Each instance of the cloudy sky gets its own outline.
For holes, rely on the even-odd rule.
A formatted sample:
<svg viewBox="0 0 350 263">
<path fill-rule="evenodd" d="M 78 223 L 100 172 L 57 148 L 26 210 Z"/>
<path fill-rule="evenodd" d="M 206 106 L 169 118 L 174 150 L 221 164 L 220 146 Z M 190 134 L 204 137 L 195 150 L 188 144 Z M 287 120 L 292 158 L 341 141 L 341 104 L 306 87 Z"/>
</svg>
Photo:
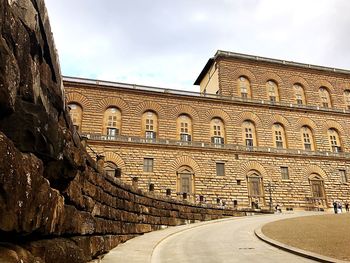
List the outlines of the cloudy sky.
<svg viewBox="0 0 350 263">
<path fill-rule="evenodd" d="M 192 85 L 209 58 L 213 56 L 218 49 L 235 52 L 340 68 L 350 69 L 350 0 L 344 0 L 98 0 L 46 0 L 53 33 L 60 58 L 61 68 L 64 75 L 178 89 L 198 91 L 198 87 Z"/>
</svg>

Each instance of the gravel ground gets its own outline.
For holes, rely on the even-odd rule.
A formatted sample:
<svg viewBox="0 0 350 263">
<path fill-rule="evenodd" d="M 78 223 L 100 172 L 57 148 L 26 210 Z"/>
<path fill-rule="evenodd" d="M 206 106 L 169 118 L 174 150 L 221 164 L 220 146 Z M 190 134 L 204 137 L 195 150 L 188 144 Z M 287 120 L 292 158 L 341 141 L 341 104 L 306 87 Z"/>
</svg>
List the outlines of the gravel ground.
<svg viewBox="0 0 350 263">
<path fill-rule="evenodd" d="M 344 213 L 340 214 L 331 214 L 316 216 L 309 216 L 282 220 L 266 224 L 262 229 L 263 234 L 270 238 L 291 246 L 330 257 L 343 260 L 350 261 L 350 213 Z"/>
</svg>

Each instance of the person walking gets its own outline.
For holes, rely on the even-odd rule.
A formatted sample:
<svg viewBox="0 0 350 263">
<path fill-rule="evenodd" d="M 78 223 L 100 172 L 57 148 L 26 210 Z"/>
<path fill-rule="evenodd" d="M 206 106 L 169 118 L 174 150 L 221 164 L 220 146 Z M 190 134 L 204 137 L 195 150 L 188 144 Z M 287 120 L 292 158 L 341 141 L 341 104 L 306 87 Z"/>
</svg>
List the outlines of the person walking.
<svg viewBox="0 0 350 263">
<path fill-rule="evenodd" d="M 346 200 L 345 205 L 346 212 L 349 212 L 349 204 Z"/>
<path fill-rule="evenodd" d="M 333 206 L 335 215 L 336 214 L 338 213 L 338 205 L 336 201 L 334 199 Z"/>
</svg>

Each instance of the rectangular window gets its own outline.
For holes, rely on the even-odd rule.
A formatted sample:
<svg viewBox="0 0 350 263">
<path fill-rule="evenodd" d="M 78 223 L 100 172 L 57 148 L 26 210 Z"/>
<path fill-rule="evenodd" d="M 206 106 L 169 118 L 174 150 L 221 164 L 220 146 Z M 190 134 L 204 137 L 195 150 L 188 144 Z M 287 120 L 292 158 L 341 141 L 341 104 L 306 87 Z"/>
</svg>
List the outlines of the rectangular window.
<svg viewBox="0 0 350 263">
<path fill-rule="evenodd" d="M 276 102 L 276 97 L 274 96 L 270 96 L 270 102 Z"/>
<path fill-rule="evenodd" d="M 243 99 L 247 99 L 248 98 L 248 94 L 247 93 L 243 93 L 242 91 L 241 96 Z"/>
<path fill-rule="evenodd" d="M 118 135 L 118 129 L 114 128 L 107 128 L 107 135 L 110 136 L 114 136 Z"/>
<path fill-rule="evenodd" d="M 246 139 L 246 146 L 251 147 L 253 147 L 253 139 Z"/>
<path fill-rule="evenodd" d="M 143 169 L 144 172 L 153 172 L 153 158 L 144 158 Z"/>
<path fill-rule="evenodd" d="M 288 167 L 281 167 L 281 174 L 282 180 L 289 180 L 289 172 Z"/>
<path fill-rule="evenodd" d="M 191 141 L 191 135 L 182 133 L 180 135 L 180 139 L 181 141 L 185 141 L 186 142 Z"/>
<path fill-rule="evenodd" d="M 276 145 L 277 148 L 283 148 L 283 144 L 282 133 L 281 131 L 275 131 L 275 135 Z"/>
<path fill-rule="evenodd" d="M 217 176 L 224 176 L 225 174 L 225 163 L 216 163 L 216 172 Z"/>
<path fill-rule="evenodd" d="M 145 129 L 146 127 L 146 131 L 153 131 L 154 128 L 153 123 L 153 119 L 146 119 L 146 125 Z"/>
<path fill-rule="evenodd" d="M 220 137 L 212 137 L 212 143 L 217 144 L 224 144 L 224 138 Z"/>
<path fill-rule="evenodd" d="M 190 190 L 192 189 L 191 184 L 191 179 L 190 175 L 184 174 L 182 176 L 181 174 L 180 181 L 180 192 L 183 193 L 189 193 L 193 192 Z"/>
<path fill-rule="evenodd" d="M 188 123 L 183 123 L 182 121 L 181 125 L 181 129 L 180 127 L 181 133 L 188 133 Z"/>
<path fill-rule="evenodd" d="M 117 125 L 117 117 L 115 116 L 108 116 L 108 126 L 112 127 L 116 127 Z"/>
<path fill-rule="evenodd" d="M 304 145 L 305 150 L 311 150 L 311 142 L 310 137 L 308 133 L 303 133 Z"/>
<path fill-rule="evenodd" d="M 145 137 L 148 139 L 155 139 L 156 137 L 156 133 L 152 131 L 146 131 L 145 133 Z"/>
<path fill-rule="evenodd" d="M 348 182 L 347 173 L 346 175 L 346 170 L 339 170 L 340 176 L 340 181 L 343 183 L 347 183 Z"/>
<path fill-rule="evenodd" d="M 219 125 L 214 125 L 213 127 L 215 137 L 216 136 L 221 136 L 221 127 Z"/>
</svg>

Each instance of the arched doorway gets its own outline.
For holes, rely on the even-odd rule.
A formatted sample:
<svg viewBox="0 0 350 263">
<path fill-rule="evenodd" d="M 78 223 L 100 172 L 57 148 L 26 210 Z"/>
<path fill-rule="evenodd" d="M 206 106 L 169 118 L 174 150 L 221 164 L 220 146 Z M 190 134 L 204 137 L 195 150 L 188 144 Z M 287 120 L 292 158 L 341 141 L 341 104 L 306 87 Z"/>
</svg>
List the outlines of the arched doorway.
<svg viewBox="0 0 350 263">
<path fill-rule="evenodd" d="M 179 198 L 185 198 L 192 201 L 194 200 L 195 187 L 194 182 L 194 173 L 192 168 L 188 166 L 182 166 L 176 171 L 177 177 L 177 194 Z"/>
<path fill-rule="evenodd" d="M 314 208 L 326 208 L 327 204 L 326 200 L 326 196 L 324 186 L 324 181 L 322 177 L 318 174 L 314 173 L 309 176 L 309 182 L 311 190 L 312 198 L 311 197 L 312 204 Z"/>
<path fill-rule="evenodd" d="M 252 170 L 247 173 L 248 198 L 251 206 L 251 207 L 255 209 L 260 208 L 265 205 L 264 192 L 263 183 L 263 179 L 261 175 L 258 171 L 254 170 Z"/>
</svg>

